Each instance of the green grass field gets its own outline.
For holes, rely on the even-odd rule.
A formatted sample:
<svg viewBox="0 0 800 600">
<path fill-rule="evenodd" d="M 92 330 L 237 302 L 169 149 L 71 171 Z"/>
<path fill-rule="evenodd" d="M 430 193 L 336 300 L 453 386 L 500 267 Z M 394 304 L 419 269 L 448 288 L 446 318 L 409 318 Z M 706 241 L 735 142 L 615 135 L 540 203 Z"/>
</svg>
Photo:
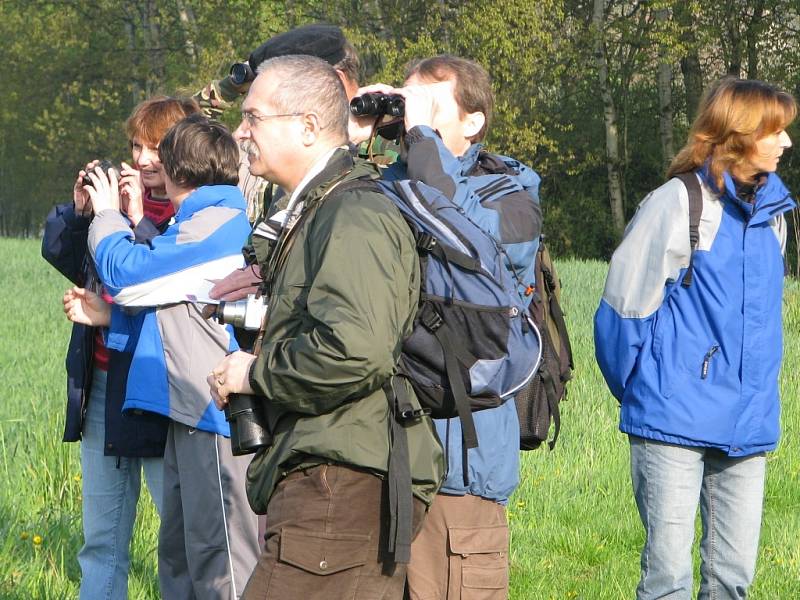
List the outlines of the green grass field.
<svg viewBox="0 0 800 600">
<path fill-rule="evenodd" d="M 593 359 L 591 319 L 603 286 L 605 265 L 595 262 L 566 261 L 558 264 L 567 294 L 564 300 L 578 365 L 567 403 L 562 404 L 562 432 L 555 452 L 540 450 L 523 454 L 522 484 L 508 507 L 512 531 L 510 597 L 515 600 L 606 599 L 632 598 L 638 576 L 638 554 L 643 538 L 629 484 L 627 440 L 617 430 L 617 404 L 607 391 Z M 62 443 L 65 386 L 63 363 L 70 328 L 60 309 L 60 297 L 68 283 L 39 257 L 38 242 L 0 239 L 0 280 L 3 286 L 0 325 L 0 477 L 0 600 L 69 599 L 77 596 L 79 573 L 76 555 L 81 543 L 79 445 Z M 751 597 L 756 600 L 800 599 L 800 419 L 798 397 L 800 386 L 800 285 L 790 281 L 786 296 L 783 437 L 780 448 L 769 457 L 767 494 L 757 575 Z M 141 501 L 132 554 L 130 597 L 137 600 L 158 597 L 156 570 L 157 517 L 146 492 Z"/>
</svg>

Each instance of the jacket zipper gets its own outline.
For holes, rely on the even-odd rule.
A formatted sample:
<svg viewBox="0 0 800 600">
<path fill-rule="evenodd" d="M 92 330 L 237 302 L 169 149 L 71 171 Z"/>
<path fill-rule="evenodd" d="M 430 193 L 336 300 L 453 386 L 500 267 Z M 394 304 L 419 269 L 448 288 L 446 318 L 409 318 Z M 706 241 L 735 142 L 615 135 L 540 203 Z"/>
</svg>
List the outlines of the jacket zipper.
<svg viewBox="0 0 800 600">
<path fill-rule="evenodd" d="M 709 366 L 711 360 L 713 356 L 719 349 L 719 345 L 713 345 L 705 355 L 704 360 L 702 365 L 702 369 L 701 378 L 706 379 L 708 374 Z"/>
</svg>

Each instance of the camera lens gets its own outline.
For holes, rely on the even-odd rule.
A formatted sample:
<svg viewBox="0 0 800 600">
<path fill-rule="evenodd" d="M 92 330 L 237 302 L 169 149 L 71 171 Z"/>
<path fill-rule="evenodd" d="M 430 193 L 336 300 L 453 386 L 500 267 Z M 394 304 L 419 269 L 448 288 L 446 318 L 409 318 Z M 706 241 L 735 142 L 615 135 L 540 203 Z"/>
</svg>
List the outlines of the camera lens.
<svg viewBox="0 0 800 600">
<path fill-rule="evenodd" d="M 112 162 L 104 158 L 98 165 L 107 176 L 110 169 L 115 168 Z M 93 182 L 87 173 L 82 180 L 82 184 L 85 186 L 94 186 Z"/>
<path fill-rule="evenodd" d="M 236 63 L 232 65 L 230 72 L 230 78 L 233 83 L 238 86 L 250 81 L 254 81 L 255 75 L 248 63 Z"/>
</svg>

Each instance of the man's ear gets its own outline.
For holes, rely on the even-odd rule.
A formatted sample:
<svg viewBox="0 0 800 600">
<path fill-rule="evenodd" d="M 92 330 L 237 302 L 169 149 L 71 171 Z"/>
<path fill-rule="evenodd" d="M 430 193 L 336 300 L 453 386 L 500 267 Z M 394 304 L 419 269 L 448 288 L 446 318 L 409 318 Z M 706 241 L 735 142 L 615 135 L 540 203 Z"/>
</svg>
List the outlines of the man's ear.
<svg viewBox="0 0 800 600">
<path fill-rule="evenodd" d="M 472 113 L 467 113 L 463 121 L 463 134 L 466 139 L 471 139 L 478 135 L 486 121 L 485 113 L 480 112 L 476 112 Z"/>
<path fill-rule="evenodd" d="M 302 140 L 304 145 L 309 146 L 316 142 L 321 134 L 322 128 L 322 124 L 317 113 L 308 113 L 303 116 L 302 121 L 303 127 Z"/>
</svg>

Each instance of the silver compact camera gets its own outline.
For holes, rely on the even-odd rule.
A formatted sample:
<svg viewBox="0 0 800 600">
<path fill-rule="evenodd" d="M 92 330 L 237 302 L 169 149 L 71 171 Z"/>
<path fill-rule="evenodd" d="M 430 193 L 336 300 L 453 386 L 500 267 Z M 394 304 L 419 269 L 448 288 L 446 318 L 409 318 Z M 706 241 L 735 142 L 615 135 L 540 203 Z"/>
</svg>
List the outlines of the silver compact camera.
<svg viewBox="0 0 800 600">
<path fill-rule="evenodd" d="M 252 331 L 259 331 L 268 307 L 265 296 L 257 296 L 254 294 L 249 294 L 246 299 L 228 302 L 222 301 L 215 307 L 214 311 L 211 315 L 215 320 L 221 324 L 229 324 L 236 328 Z"/>
</svg>

